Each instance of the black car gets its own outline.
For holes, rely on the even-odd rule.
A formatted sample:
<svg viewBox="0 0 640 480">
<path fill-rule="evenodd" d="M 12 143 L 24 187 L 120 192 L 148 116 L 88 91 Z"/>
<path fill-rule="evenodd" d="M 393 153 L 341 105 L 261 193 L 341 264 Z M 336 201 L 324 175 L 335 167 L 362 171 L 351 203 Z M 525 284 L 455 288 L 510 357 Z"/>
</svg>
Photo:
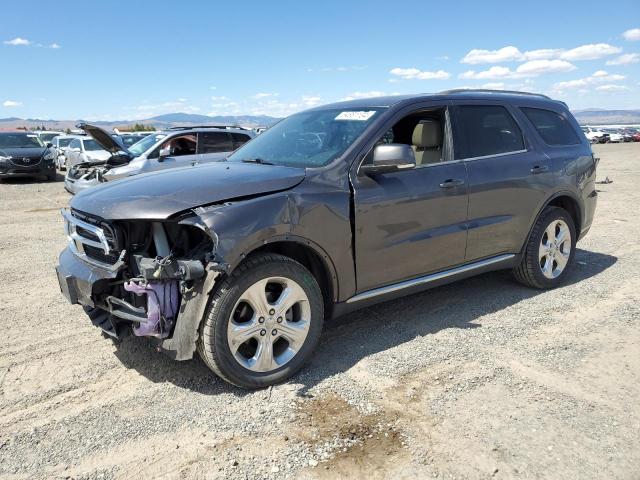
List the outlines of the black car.
<svg viewBox="0 0 640 480">
<path fill-rule="evenodd" d="M 0 132 L 0 179 L 15 177 L 45 177 L 49 180 L 55 180 L 56 176 L 55 160 L 57 153 L 51 144 L 44 145 L 37 135 L 26 132 Z"/>
<path fill-rule="evenodd" d="M 156 337 L 157 347 L 177 360 L 191 359 L 196 349 L 209 367 L 228 382 L 247 388 L 258 388 L 286 380 L 309 359 L 318 342 L 325 318 L 343 315 L 355 309 L 490 270 L 512 269 L 518 282 L 541 290 L 559 285 L 569 270 L 577 241 L 589 231 L 596 206 L 596 163 L 591 147 L 566 105 L 542 95 L 489 91 L 449 91 L 438 94 L 365 99 L 322 106 L 290 116 L 237 150 L 224 162 L 139 175 L 80 193 L 63 213 L 70 246 L 61 253 L 57 270 L 62 293 L 73 303 L 82 304 L 92 322 L 110 336 L 134 335 Z"/>
</svg>

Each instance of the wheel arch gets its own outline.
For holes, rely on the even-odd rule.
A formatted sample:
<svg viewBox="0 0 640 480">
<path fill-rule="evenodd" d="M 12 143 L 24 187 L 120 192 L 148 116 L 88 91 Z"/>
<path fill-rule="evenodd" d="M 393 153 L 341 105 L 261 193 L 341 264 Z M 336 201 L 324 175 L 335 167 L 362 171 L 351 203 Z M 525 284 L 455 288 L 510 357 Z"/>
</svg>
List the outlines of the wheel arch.
<svg viewBox="0 0 640 480">
<path fill-rule="evenodd" d="M 313 241 L 294 235 L 283 235 L 264 240 L 260 245 L 255 245 L 242 255 L 242 260 L 258 253 L 276 253 L 290 258 L 301 264 L 311 272 L 320 287 L 323 296 L 325 311 L 325 316 L 330 317 L 338 295 L 338 276 L 334 265 L 328 254 L 318 245 Z"/>
<path fill-rule="evenodd" d="M 562 208 L 569 213 L 572 218 L 576 232 L 580 232 L 583 215 L 582 209 L 578 198 L 572 193 L 568 191 L 560 191 L 555 193 L 546 200 L 538 210 L 538 211 L 530 225 L 528 233 L 524 240 L 520 251 L 523 251 L 534 227 L 545 209 L 550 206 Z"/>
</svg>

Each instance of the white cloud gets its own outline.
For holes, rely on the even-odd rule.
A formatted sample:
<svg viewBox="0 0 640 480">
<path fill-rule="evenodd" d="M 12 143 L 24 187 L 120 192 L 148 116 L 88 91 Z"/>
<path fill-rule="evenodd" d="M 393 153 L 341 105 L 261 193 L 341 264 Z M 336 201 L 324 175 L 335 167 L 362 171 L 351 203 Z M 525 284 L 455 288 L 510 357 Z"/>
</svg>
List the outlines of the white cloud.
<svg viewBox="0 0 640 480">
<path fill-rule="evenodd" d="M 307 107 L 311 107 L 319 105 L 321 102 L 321 97 L 317 96 L 303 96 L 301 101 L 303 105 Z"/>
<path fill-rule="evenodd" d="M 617 92 L 628 91 L 629 89 L 628 87 L 620 85 L 610 84 L 606 84 L 608 85 L 603 85 L 596 87 L 597 92 L 598 91 L 607 92 Z"/>
<path fill-rule="evenodd" d="M 3 43 L 7 45 L 18 46 L 27 46 L 31 45 L 32 42 L 26 39 L 19 37 L 13 38 L 15 39 L 4 41 Z"/>
<path fill-rule="evenodd" d="M 527 76 L 548 73 L 568 72 L 569 71 L 575 70 L 576 67 L 567 61 L 555 59 L 551 60 L 546 59 L 544 60 L 532 60 L 519 65 L 516 71 L 518 74 L 527 75 Z"/>
<path fill-rule="evenodd" d="M 266 93 L 262 92 L 254 95 L 250 98 L 259 99 L 271 97 L 274 97 L 280 95 L 277 93 Z"/>
<path fill-rule="evenodd" d="M 341 99 L 342 100 L 346 101 L 350 100 L 366 98 L 378 97 L 386 95 L 386 93 L 381 91 L 368 91 L 366 92 L 354 92 Z"/>
<path fill-rule="evenodd" d="M 60 45 L 56 43 L 51 43 L 53 44 L 48 45 L 48 48 L 55 49 L 60 49 L 61 47 Z"/>
<path fill-rule="evenodd" d="M 444 80 L 449 79 L 451 75 L 447 72 L 442 70 L 434 71 L 422 71 L 416 68 L 399 68 L 397 67 L 392 69 L 389 73 L 400 77 L 407 80 L 413 79 L 426 80 L 435 79 L 440 80 Z"/>
<path fill-rule="evenodd" d="M 640 39 L 640 28 L 636 28 L 627 30 L 623 33 L 623 37 L 628 41 L 639 41 Z"/>
<path fill-rule="evenodd" d="M 507 67 L 497 66 L 492 66 L 487 70 L 478 72 L 471 70 L 465 72 L 459 75 L 459 78 L 464 79 L 479 79 L 477 80 L 488 79 L 511 78 L 516 74 L 511 69 Z"/>
<path fill-rule="evenodd" d="M 513 46 L 508 46 L 495 50 L 473 49 L 467 53 L 460 63 L 472 64 L 493 63 L 497 63 L 511 61 L 520 61 L 523 56 L 519 49 Z"/>
<path fill-rule="evenodd" d="M 10 100 L 7 100 L 3 102 L 3 106 L 6 107 L 17 107 L 22 106 L 22 102 Z"/>
<path fill-rule="evenodd" d="M 623 80 L 627 77 L 623 75 L 615 74 L 610 74 L 603 70 L 598 70 L 588 77 L 555 83 L 552 88 L 553 93 L 561 93 L 568 90 L 581 89 L 588 92 L 587 88 L 595 84 L 599 84 L 607 82 L 614 82 Z M 601 89 L 597 86 L 596 90 L 608 90 L 606 89 Z M 608 85 L 600 85 L 604 87 Z"/>
<path fill-rule="evenodd" d="M 542 60 L 556 58 L 562 54 L 563 50 L 561 49 L 536 49 L 538 50 L 527 51 L 523 54 L 524 60 Z"/>
<path fill-rule="evenodd" d="M 485 89 L 500 90 L 504 90 L 505 88 L 505 83 L 503 82 L 489 82 L 484 84 L 479 88 Z"/>
<path fill-rule="evenodd" d="M 619 56 L 613 59 L 606 62 L 606 65 L 625 65 L 634 63 L 638 63 L 640 60 L 640 53 L 628 53 Z"/>
<path fill-rule="evenodd" d="M 623 49 L 604 43 L 597 44 L 587 44 L 565 51 L 559 57 L 564 60 L 576 61 L 583 60 L 594 60 L 602 58 L 606 56 L 613 55 L 621 52 Z"/>
<path fill-rule="evenodd" d="M 483 80 L 496 79 L 519 78 L 532 77 L 547 73 L 567 72 L 575 69 L 576 67 L 567 61 L 557 60 L 533 60 L 523 63 L 516 68 L 516 70 L 512 70 L 508 67 L 500 66 L 492 66 L 487 70 L 478 72 L 473 70 L 467 71 L 459 75 L 459 78 L 466 79 L 474 79 Z"/>
</svg>

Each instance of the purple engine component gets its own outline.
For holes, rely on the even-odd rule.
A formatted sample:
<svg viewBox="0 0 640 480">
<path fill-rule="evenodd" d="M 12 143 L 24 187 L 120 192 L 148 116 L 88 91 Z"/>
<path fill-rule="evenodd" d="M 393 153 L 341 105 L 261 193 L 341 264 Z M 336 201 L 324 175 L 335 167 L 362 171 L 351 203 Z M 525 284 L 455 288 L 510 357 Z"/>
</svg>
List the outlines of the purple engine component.
<svg viewBox="0 0 640 480">
<path fill-rule="evenodd" d="M 147 322 L 141 323 L 138 327 L 134 327 L 133 331 L 136 336 L 149 336 L 161 338 L 167 338 L 174 323 L 178 306 L 178 280 L 170 280 L 170 281 L 143 283 L 126 282 L 124 285 L 124 290 L 140 295 L 147 294 Z"/>
</svg>

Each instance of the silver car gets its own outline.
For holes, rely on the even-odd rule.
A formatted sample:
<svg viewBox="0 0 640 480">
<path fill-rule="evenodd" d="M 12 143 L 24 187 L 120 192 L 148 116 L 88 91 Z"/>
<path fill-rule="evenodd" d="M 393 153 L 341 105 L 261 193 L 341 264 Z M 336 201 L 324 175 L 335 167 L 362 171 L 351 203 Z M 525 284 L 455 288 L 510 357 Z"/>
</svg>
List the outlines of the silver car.
<svg viewBox="0 0 640 480">
<path fill-rule="evenodd" d="M 65 180 L 65 187 L 73 194 L 101 183 L 138 174 L 223 160 L 233 151 L 256 136 L 254 131 L 240 127 L 229 126 L 176 127 L 163 131 L 151 133 L 133 145 L 126 147 L 121 139 L 99 127 L 88 124 L 80 124 L 79 126 L 109 153 L 110 157 L 104 161 L 79 164 L 68 170 Z"/>
<path fill-rule="evenodd" d="M 66 150 L 72 140 L 80 137 L 76 135 L 66 135 L 62 134 L 64 135 L 59 135 L 53 138 L 51 142 L 56 151 L 56 167 L 60 170 L 67 170 L 66 157 Z"/>
</svg>

